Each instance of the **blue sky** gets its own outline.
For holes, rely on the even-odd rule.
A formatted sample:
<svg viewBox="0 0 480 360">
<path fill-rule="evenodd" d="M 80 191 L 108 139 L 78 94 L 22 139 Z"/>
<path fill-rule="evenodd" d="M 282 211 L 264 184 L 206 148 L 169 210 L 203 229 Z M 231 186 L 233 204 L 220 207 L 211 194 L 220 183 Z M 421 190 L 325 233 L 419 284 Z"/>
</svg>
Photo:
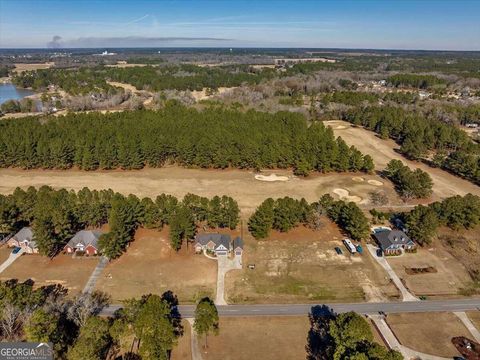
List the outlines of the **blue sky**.
<svg viewBox="0 0 480 360">
<path fill-rule="evenodd" d="M 46 0 L 0 0 L 0 48 L 23 47 L 65 47 L 164 46 L 279 47 L 320 47 L 412 49 L 480 50 L 480 1 L 391 0 L 363 1 L 264 0 L 242 1 L 231 0 L 195 1 L 147 1 L 105 0 L 101 1 L 73 0 L 54 1 Z"/>
</svg>

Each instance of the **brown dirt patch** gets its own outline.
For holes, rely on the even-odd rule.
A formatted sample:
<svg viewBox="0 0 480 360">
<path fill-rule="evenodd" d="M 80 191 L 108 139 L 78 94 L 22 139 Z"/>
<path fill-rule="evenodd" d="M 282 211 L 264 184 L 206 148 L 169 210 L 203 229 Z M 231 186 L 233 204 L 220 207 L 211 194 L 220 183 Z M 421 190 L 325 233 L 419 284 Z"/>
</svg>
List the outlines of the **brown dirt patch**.
<svg viewBox="0 0 480 360">
<path fill-rule="evenodd" d="M 469 331 L 457 317 L 452 313 L 405 313 L 401 314 L 389 314 L 386 320 L 399 340 L 401 344 L 417 351 L 438 356 L 447 357 L 459 356 L 459 353 L 451 342 L 451 339 L 456 336 L 462 336 L 471 337 Z"/>
<path fill-rule="evenodd" d="M 429 249 L 423 248 L 418 249 L 417 253 L 407 253 L 399 257 L 389 257 L 388 261 L 399 277 L 403 279 L 408 289 L 418 296 L 424 295 L 433 296 L 447 296 L 458 295 L 458 291 L 462 288 L 470 281 L 470 277 L 465 268 L 444 249 L 438 242 L 435 246 Z M 432 272 L 409 274 L 406 269 L 421 268 L 431 268 L 437 269 L 437 272 Z"/>
<path fill-rule="evenodd" d="M 405 268 L 405 272 L 409 275 L 413 275 L 431 273 L 436 273 L 437 271 L 434 267 L 428 266 L 427 267 L 413 268 Z"/>
<path fill-rule="evenodd" d="M 337 226 L 324 218 L 324 225 L 318 232 L 304 227 L 298 227 L 287 233 L 273 232 L 267 240 L 258 241 L 247 235 L 245 239 L 245 251 L 243 257 L 244 269 L 228 273 L 226 279 L 226 292 L 228 301 L 236 303 L 290 303 L 328 301 L 380 301 L 398 295 L 397 291 L 390 283 L 385 273 L 368 254 L 351 256 L 344 248 L 341 242 L 342 236 Z M 334 249 L 338 245 L 344 250 L 343 255 L 337 255 Z M 249 269 L 248 264 L 255 264 L 255 269 Z"/>
<path fill-rule="evenodd" d="M 4 262 L 8 258 L 11 253 L 13 249 L 14 248 L 8 248 L 5 243 L 5 245 L 0 246 L 0 264 Z"/>
<path fill-rule="evenodd" d="M 139 229 L 126 253 L 106 266 L 102 275 L 97 282 L 96 289 L 104 291 L 112 295 L 113 300 L 117 301 L 152 293 L 161 295 L 165 291 L 170 290 L 174 292 L 182 303 L 191 303 L 204 296 L 214 297 L 216 282 L 216 262 L 209 259 L 202 255 L 194 255 L 193 247 L 181 249 L 178 253 L 170 248 L 168 237 L 168 228 L 160 232 L 155 230 Z"/>
<path fill-rule="evenodd" d="M 310 325 L 307 317 L 293 317 L 226 317 L 220 319 L 220 332 L 218 336 L 209 336 L 208 339 L 209 346 L 206 353 L 201 348 L 203 359 L 208 360 L 243 360 L 260 359 L 264 360 L 291 359 L 304 359 L 306 355 L 305 346 L 307 343 L 307 337 Z M 199 345 L 202 346 L 204 342 L 203 337 L 199 339 Z"/>
<path fill-rule="evenodd" d="M 78 191 L 85 187 L 98 190 L 110 188 L 124 194 L 135 194 L 140 197 L 155 197 L 161 193 L 182 197 L 188 193 L 192 193 L 209 197 L 216 195 L 229 195 L 238 201 L 243 213 L 248 214 L 254 211 L 256 207 L 268 197 L 275 198 L 289 196 L 296 198 L 304 198 L 310 202 L 317 201 L 322 194 L 329 193 L 333 194 L 333 188 L 343 188 L 348 190 L 350 195 L 368 199 L 369 195 L 376 187 L 365 182 L 358 183 L 352 180 L 352 174 L 347 173 L 339 174 L 315 174 L 305 179 L 301 178 L 294 178 L 286 182 L 266 182 L 255 180 L 253 171 L 240 170 L 188 169 L 175 166 L 169 166 L 156 169 L 149 168 L 136 171 L 124 171 L 120 170 L 91 172 L 76 170 L 36 170 L 0 169 L 0 193 L 7 194 L 12 193 L 17 186 L 21 187 L 49 185 L 55 188 L 66 188 Z M 403 205 L 390 183 L 384 189 L 390 201 L 390 205 Z M 275 170 L 276 175 L 292 177 L 292 172 L 285 170 Z M 373 175 L 367 175 L 366 179 L 380 178 Z M 270 172 L 265 171 L 266 176 Z"/>
<path fill-rule="evenodd" d="M 73 259 L 70 255 L 60 254 L 55 257 L 51 260 L 47 257 L 36 255 L 23 255 L 7 268 L 4 272 L 0 274 L 0 280 L 15 279 L 22 281 L 29 279 L 34 280 L 36 286 L 50 285 L 58 283 L 69 289 L 69 294 L 75 295 L 82 291 L 98 262 L 98 258 L 81 258 Z"/>
</svg>

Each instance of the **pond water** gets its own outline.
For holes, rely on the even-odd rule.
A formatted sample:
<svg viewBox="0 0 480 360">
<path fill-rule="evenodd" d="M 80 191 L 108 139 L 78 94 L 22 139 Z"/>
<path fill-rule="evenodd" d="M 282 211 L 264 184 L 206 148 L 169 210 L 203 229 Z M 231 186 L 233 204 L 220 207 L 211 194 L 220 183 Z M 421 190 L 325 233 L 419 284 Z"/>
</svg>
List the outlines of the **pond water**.
<svg viewBox="0 0 480 360">
<path fill-rule="evenodd" d="M 7 101 L 12 99 L 19 100 L 27 96 L 35 94 L 36 93 L 30 90 L 18 88 L 13 85 L 14 84 L 6 83 L 0 83 L 0 105 Z"/>
</svg>

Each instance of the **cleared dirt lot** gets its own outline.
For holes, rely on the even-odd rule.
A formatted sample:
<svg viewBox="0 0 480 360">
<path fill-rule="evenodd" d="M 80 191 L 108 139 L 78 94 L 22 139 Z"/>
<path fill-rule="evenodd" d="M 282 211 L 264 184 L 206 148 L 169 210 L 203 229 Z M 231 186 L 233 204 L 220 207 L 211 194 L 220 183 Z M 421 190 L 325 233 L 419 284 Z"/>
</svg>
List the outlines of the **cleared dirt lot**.
<svg viewBox="0 0 480 360">
<path fill-rule="evenodd" d="M 418 249 L 417 253 L 408 253 L 398 257 L 389 257 L 388 261 L 398 276 L 402 279 L 409 290 L 418 296 L 424 295 L 433 296 L 443 296 L 458 295 L 458 290 L 471 281 L 470 277 L 465 268 L 455 259 L 439 244 L 431 249 L 422 248 Z M 426 268 L 433 267 L 437 272 L 410 275 L 405 271 L 409 268 Z"/>
<path fill-rule="evenodd" d="M 11 248 L 9 248 L 5 245 L 1 246 L 0 247 L 0 264 L 4 262 L 8 258 L 11 253 L 13 249 Z"/>
<path fill-rule="evenodd" d="M 260 359 L 264 360 L 291 359 L 305 359 L 306 354 L 305 349 L 307 342 L 307 337 L 310 326 L 308 317 L 260 317 L 256 318 L 252 317 L 229 317 L 220 319 L 220 332 L 218 336 L 209 336 L 208 340 L 209 346 L 206 354 L 201 347 L 202 356 L 206 360 L 243 360 Z M 205 338 L 201 337 L 198 345 L 203 346 Z"/>
<path fill-rule="evenodd" d="M 35 70 L 43 69 L 47 69 L 55 65 L 55 63 L 53 62 L 47 62 L 45 63 L 30 63 L 32 64 L 20 63 L 14 64 L 15 68 L 14 71 L 17 72 L 21 72 Z"/>
<path fill-rule="evenodd" d="M 33 280 L 36 286 L 50 285 L 58 283 L 69 289 L 69 295 L 75 295 L 82 291 L 87 281 L 99 260 L 95 258 L 84 259 L 80 258 L 74 259 L 69 255 L 61 254 L 50 260 L 50 258 L 38 255 L 23 255 L 18 259 L 3 272 L 0 275 L 0 280 L 15 279 L 22 281 L 29 279 Z"/>
<path fill-rule="evenodd" d="M 152 293 L 160 295 L 168 290 L 173 291 L 182 303 L 191 303 L 204 296 L 215 297 L 217 263 L 201 255 L 195 255 L 192 247 L 187 251 L 186 247 L 177 253 L 170 248 L 167 228 L 160 232 L 155 230 L 139 229 L 126 253 L 106 266 L 96 285 L 96 289 L 104 291 L 110 294 L 114 302 L 133 297 L 137 298 L 144 294 Z"/>
<path fill-rule="evenodd" d="M 375 133 L 359 127 L 353 127 L 349 122 L 334 120 L 332 121 L 326 121 L 325 124 L 332 127 L 336 136 L 340 136 L 345 140 L 348 145 L 353 145 L 359 149 L 362 153 L 371 155 L 374 161 L 376 169 L 380 170 L 384 169 L 389 161 L 393 159 L 397 159 L 401 160 L 407 165 L 412 168 L 419 168 L 430 174 L 434 183 L 433 189 L 435 198 L 443 198 L 455 195 L 463 195 L 470 193 L 480 195 L 480 187 L 440 169 L 430 167 L 422 163 L 408 160 L 399 153 L 394 150 L 400 147 L 392 140 L 384 140 L 377 137 Z"/>
<path fill-rule="evenodd" d="M 392 285 L 384 272 L 367 253 L 351 256 L 341 243 L 342 236 L 336 225 L 325 219 L 321 230 L 315 231 L 303 227 L 299 227 L 287 233 L 273 232 L 267 240 L 258 241 L 250 237 L 246 237 L 243 259 L 244 269 L 227 273 L 226 282 L 226 293 L 228 301 L 235 303 L 290 303 L 325 301 L 381 301 L 398 295 L 396 288 Z M 343 255 L 337 255 L 334 249 L 337 245 L 342 248 Z M 249 269 L 248 264 L 255 264 L 255 269 Z"/>
<path fill-rule="evenodd" d="M 76 170 L 34 170 L 0 169 L 0 193 L 7 194 L 12 193 L 16 186 L 23 187 L 48 185 L 57 188 L 63 188 L 79 190 L 85 187 L 98 190 L 111 188 L 115 191 L 125 194 L 133 193 L 140 197 L 154 197 L 162 193 L 170 194 L 181 198 L 188 193 L 211 197 L 215 195 L 229 195 L 238 201 L 243 213 L 251 213 L 264 200 L 269 197 L 274 198 L 288 196 L 299 198 L 303 197 L 312 202 L 317 200 L 322 194 L 329 193 L 338 198 L 332 190 L 339 188 L 348 190 L 349 194 L 368 200 L 370 191 L 384 190 L 391 200 L 391 204 L 402 204 L 393 189 L 391 183 L 375 175 L 351 174 L 339 174 L 313 175 L 305 179 L 294 177 L 291 171 L 265 171 L 261 173 L 267 175 L 271 173 L 288 176 L 290 181 L 282 182 L 268 182 L 256 180 L 254 171 L 230 170 L 221 170 L 189 169 L 173 166 L 162 168 L 146 169 L 135 171 L 99 171 L 91 172 Z M 370 184 L 368 180 L 382 181 L 383 185 L 379 186 Z M 362 177 L 364 181 L 354 181 L 358 177 Z"/>
<path fill-rule="evenodd" d="M 405 313 L 403 314 L 389 314 L 386 320 L 399 340 L 401 344 L 410 348 L 425 353 L 445 357 L 451 357 L 460 355 L 454 346 L 451 342 L 451 338 L 458 336 L 465 336 L 471 339 L 471 334 L 459 319 L 452 313 Z"/>
</svg>

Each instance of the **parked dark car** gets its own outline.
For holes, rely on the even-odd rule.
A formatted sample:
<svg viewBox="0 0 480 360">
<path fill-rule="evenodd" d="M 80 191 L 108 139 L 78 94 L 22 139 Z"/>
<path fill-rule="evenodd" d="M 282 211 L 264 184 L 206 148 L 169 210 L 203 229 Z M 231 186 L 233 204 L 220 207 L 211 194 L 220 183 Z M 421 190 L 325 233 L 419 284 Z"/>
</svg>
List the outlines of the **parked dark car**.
<svg viewBox="0 0 480 360">
<path fill-rule="evenodd" d="M 338 255 L 344 254 L 343 253 L 340 247 L 335 247 L 335 250 Z"/>
<path fill-rule="evenodd" d="M 16 254 L 22 249 L 19 247 L 15 247 L 12 252 L 12 254 Z"/>
</svg>

